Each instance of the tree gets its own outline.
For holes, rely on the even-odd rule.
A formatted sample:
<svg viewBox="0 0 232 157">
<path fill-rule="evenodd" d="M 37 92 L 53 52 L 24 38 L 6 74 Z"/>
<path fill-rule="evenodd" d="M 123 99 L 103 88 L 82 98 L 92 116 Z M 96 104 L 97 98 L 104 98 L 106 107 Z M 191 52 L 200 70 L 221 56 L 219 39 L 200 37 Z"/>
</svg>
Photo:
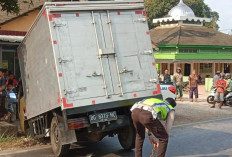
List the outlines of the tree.
<svg viewBox="0 0 232 157">
<path fill-rule="evenodd" d="M 2 7 L 2 11 L 7 11 L 7 13 L 19 13 L 19 11 L 18 0 L 0 0 L 0 6 Z"/>
<path fill-rule="evenodd" d="M 12 13 L 17 14 L 21 11 L 20 10 L 18 3 L 19 0 L 0 0 L 0 4 L 1 8 L 2 11 L 6 11 L 8 13 Z M 27 3 L 33 5 L 33 0 L 22 0 L 23 3 Z"/>
<path fill-rule="evenodd" d="M 179 0 L 145 0 L 145 4 L 148 20 L 149 27 L 150 29 L 158 25 L 153 24 L 152 20 L 155 18 L 161 18 L 167 16 L 168 12 L 175 6 L 179 3 Z M 211 9 L 208 5 L 204 3 L 204 0 L 184 0 L 185 4 L 187 4 L 194 12 L 197 17 L 203 17 L 212 18 L 212 22 L 208 23 L 204 23 L 205 26 L 213 28 L 219 28 L 217 24 L 217 22 L 219 19 L 219 14 L 216 12 L 211 10 Z"/>
</svg>

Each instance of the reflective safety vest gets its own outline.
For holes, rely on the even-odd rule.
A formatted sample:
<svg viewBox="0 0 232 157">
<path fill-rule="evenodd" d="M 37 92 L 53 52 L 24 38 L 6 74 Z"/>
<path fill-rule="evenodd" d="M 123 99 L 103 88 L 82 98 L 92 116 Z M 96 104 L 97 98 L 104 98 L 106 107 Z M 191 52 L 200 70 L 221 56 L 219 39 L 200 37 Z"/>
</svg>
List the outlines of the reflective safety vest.
<svg viewBox="0 0 232 157">
<path fill-rule="evenodd" d="M 165 101 L 155 98 L 148 98 L 150 99 L 145 99 L 139 102 L 139 103 L 145 105 L 143 106 L 147 106 L 152 107 L 156 114 L 158 119 L 164 120 L 166 119 L 169 112 L 175 109 L 169 104 Z"/>
</svg>

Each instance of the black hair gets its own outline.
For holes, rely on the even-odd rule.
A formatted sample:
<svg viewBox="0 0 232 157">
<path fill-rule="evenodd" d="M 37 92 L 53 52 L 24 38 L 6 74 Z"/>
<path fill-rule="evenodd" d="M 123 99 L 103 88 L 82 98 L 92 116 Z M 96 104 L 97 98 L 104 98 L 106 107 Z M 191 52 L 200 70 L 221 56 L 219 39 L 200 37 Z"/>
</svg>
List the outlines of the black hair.
<svg viewBox="0 0 232 157">
<path fill-rule="evenodd" d="M 8 70 L 7 69 L 3 69 L 3 73 L 6 73 Z"/>
<path fill-rule="evenodd" d="M 13 87 L 13 81 L 14 80 L 10 79 L 9 78 L 7 86 L 8 85 L 12 85 Z"/>
<path fill-rule="evenodd" d="M 173 107 L 177 106 L 176 105 L 176 103 L 174 99 L 172 98 L 166 98 L 165 100 Z"/>
<path fill-rule="evenodd" d="M 2 68 L 0 68 L 0 72 L 4 72 L 4 69 Z"/>
</svg>

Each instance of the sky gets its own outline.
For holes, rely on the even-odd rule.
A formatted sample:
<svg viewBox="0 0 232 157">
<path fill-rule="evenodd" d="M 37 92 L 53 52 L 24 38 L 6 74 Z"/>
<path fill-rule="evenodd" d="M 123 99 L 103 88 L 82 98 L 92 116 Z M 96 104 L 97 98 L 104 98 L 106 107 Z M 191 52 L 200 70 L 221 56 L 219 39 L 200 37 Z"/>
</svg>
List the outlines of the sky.
<svg viewBox="0 0 232 157">
<path fill-rule="evenodd" d="M 205 2 L 213 11 L 217 11 L 218 12 L 220 17 L 218 22 L 219 28 L 220 26 L 219 31 L 226 33 L 228 33 L 232 34 L 232 0 L 204 0 Z"/>
</svg>

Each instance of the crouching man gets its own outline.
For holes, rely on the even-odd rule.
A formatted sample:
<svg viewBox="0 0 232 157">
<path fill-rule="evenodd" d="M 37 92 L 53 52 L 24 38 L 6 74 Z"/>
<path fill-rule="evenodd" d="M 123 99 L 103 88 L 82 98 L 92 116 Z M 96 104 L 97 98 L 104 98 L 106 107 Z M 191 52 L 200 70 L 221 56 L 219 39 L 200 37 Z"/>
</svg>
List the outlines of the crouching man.
<svg viewBox="0 0 232 157">
<path fill-rule="evenodd" d="M 175 100 L 171 98 L 167 98 L 165 101 L 155 98 L 149 98 L 136 103 L 131 107 L 132 114 L 131 114 L 134 126 L 136 130 L 135 154 L 135 157 L 142 157 L 142 152 L 143 144 L 145 136 L 145 129 L 147 129 L 147 131 L 149 138 L 150 142 L 157 146 L 158 146 L 158 148 L 157 157 L 165 157 L 165 155 L 168 143 L 168 139 L 171 128 L 174 121 L 175 111 L 174 113 L 174 108 L 176 104 Z M 152 134 L 157 138 L 159 139 L 159 142 L 155 141 L 152 136 Z M 165 126 L 159 121 L 161 120 L 165 120 L 166 122 Z"/>
</svg>

